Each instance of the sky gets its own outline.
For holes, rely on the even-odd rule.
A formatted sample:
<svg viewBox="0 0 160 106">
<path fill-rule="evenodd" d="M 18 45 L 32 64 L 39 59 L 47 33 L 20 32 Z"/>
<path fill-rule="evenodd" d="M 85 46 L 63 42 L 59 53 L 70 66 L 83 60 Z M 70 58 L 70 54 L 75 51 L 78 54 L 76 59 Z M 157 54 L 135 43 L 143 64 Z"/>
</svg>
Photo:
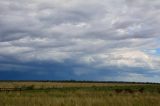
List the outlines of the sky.
<svg viewBox="0 0 160 106">
<path fill-rule="evenodd" d="M 160 0 L 24 0 L 0 0 L 0 80 L 82 80 L 105 81 L 124 81 L 147 82 L 160 82 Z"/>
</svg>

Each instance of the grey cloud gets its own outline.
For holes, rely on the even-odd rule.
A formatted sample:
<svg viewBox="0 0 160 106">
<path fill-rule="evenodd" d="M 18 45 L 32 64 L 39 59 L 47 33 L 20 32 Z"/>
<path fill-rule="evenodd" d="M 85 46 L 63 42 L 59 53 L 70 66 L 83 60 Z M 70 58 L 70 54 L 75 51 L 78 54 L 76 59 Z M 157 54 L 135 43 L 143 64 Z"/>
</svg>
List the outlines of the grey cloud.
<svg viewBox="0 0 160 106">
<path fill-rule="evenodd" d="M 138 65 L 145 67 L 149 67 L 146 64 L 146 60 L 139 56 L 141 54 L 146 55 L 154 60 L 149 63 L 157 66 L 159 60 L 157 60 L 149 54 L 142 51 L 148 49 L 153 49 L 160 48 L 159 40 L 160 40 L 159 32 L 160 20 L 159 22 L 160 14 L 159 16 L 160 11 L 159 7 L 160 3 L 158 0 L 153 1 L 145 0 L 137 1 L 139 0 L 104 0 L 100 1 L 96 0 L 90 0 L 86 1 L 80 0 L 70 0 L 68 1 L 64 0 L 58 1 L 60 0 L 51 1 L 53 0 L 40 0 L 42 1 L 34 0 L 22 2 L 21 0 L 16 0 L 12 1 L 8 0 L 0 0 L 0 48 L 1 46 L 0 55 L 0 60 L 4 60 L 5 56 L 10 56 L 20 61 L 48 61 L 65 62 L 65 60 L 69 60 L 80 65 L 83 61 L 87 65 L 92 66 L 92 62 L 100 66 L 106 65 L 106 63 L 117 66 L 120 65 L 128 65 L 127 61 L 134 64 L 129 65 L 130 67 Z M 124 54 L 130 50 L 132 50 L 132 53 L 126 55 L 134 54 L 135 51 L 139 51 L 140 53 L 135 61 L 128 57 L 118 57 L 123 54 Z M 117 52 L 117 50 L 121 50 L 123 52 Z M 119 61 L 124 64 L 119 64 L 118 61 Z M 109 61 L 113 63 L 109 63 Z M 109 57 L 102 57 L 107 56 Z"/>
<path fill-rule="evenodd" d="M 43 4 L 39 4 L 38 7 L 38 13 L 37 18 L 41 20 L 40 21 L 47 23 L 47 24 L 50 23 L 51 25 L 56 24 L 69 23 L 86 22 L 87 22 L 94 19 L 98 19 L 98 17 L 104 16 L 105 11 L 106 12 L 105 8 L 102 8 L 102 6 L 96 3 L 92 2 L 85 3 L 81 1 L 68 1 L 67 4 L 61 4 L 57 6 L 56 3 L 53 3 L 49 4 L 50 2 Z"/>
</svg>

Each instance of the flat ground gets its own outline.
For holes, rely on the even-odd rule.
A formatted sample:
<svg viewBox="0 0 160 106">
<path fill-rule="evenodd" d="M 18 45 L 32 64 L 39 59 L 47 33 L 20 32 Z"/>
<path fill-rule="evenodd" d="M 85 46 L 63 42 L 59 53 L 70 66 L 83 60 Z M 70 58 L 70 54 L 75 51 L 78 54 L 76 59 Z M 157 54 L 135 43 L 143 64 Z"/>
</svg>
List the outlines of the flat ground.
<svg viewBox="0 0 160 106">
<path fill-rule="evenodd" d="M 0 106 L 160 106 L 160 85 L 158 84 L 143 84 L 121 83 L 98 83 L 68 82 L 0 82 L 0 88 L 2 89 L 0 92 Z M 8 88 L 12 88 L 9 91 Z"/>
</svg>

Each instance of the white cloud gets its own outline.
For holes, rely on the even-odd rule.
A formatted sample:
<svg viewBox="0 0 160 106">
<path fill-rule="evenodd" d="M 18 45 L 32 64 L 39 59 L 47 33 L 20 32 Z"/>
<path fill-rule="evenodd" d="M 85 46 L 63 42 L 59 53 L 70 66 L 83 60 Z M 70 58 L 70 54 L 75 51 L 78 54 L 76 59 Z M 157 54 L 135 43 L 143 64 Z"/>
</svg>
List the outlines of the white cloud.
<svg viewBox="0 0 160 106">
<path fill-rule="evenodd" d="M 144 52 L 139 50 L 134 50 L 125 48 L 123 49 L 117 49 L 109 51 L 108 51 L 105 53 L 99 53 L 82 57 L 80 58 L 80 62 L 85 64 L 89 64 L 93 67 L 100 67 L 98 68 L 107 67 L 111 67 L 123 68 L 127 67 L 134 68 L 142 68 L 147 69 L 151 71 L 159 71 L 160 67 L 159 67 L 160 65 L 158 61 L 160 61 L 160 60 L 157 56 L 151 55 L 148 54 Z"/>
</svg>

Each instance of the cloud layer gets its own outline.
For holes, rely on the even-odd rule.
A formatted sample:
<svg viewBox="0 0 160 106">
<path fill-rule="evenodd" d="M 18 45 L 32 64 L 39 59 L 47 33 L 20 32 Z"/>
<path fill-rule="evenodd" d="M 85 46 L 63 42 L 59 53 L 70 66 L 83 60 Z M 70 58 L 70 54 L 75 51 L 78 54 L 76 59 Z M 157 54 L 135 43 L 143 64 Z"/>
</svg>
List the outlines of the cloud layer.
<svg viewBox="0 0 160 106">
<path fill-rule="evenodd" d="M 23 2 L 20 0 L 0 0 L 0 62 L 1 70 L 5 74 L 6 71 L 18 71 L 25 70 L 29 77 L 34 72 L 39 73 L 43 76 L 46 73 L 53 73 L 52 75 L 58 79 L 76 78 L 79 76 L 80 80 L 86 79 L 91 80 L 123 80 L 134 81 L 137 76 L 141 78 L 139 81 L 152 81 L 156 82 L 160 80 L 156 78 L 160 75 L 160 54 L 159 50 L 160 46 L 160 33 L 159 29 L 160 25 L 160 2 L 157 0 L 152 1 L 150 0 L 100 0 L 102 1 L 94 0 L 90 0 L 86 1 L 80 0 L 32 0 Z M 65 67 L 56 69 L 52 66 L 57 66 L 58 63 L 60 67 Z M 50 76 L 51 80 L 52 76 Z"/>
</svg>

